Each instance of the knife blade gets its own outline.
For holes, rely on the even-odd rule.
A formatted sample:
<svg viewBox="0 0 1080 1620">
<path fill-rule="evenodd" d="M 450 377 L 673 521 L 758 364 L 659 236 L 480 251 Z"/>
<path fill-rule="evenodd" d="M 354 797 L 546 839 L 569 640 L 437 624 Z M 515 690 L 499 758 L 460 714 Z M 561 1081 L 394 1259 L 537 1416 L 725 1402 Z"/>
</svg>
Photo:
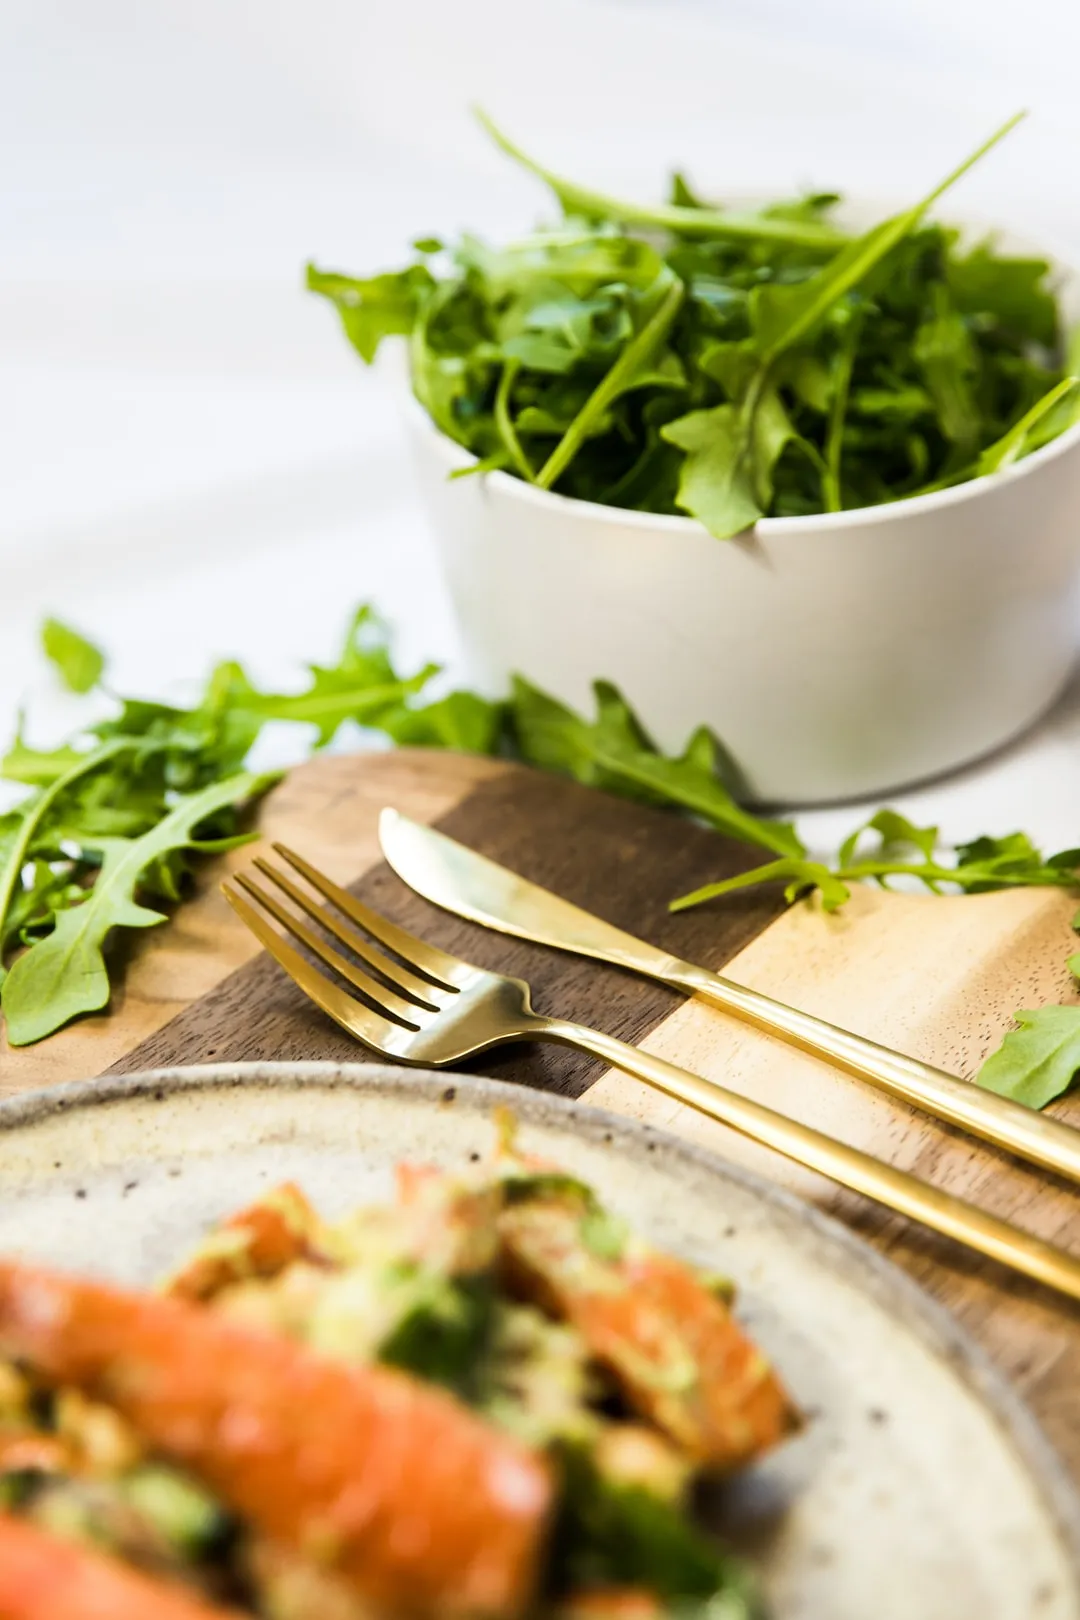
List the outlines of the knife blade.
<svg viewBox="0 0 1080 1620">
<path fill-rule="evenodd" d="M 384 856 L 397 875 L 423 897 L 449 911 L 496 930 L 537 943 L 601 959 L 672 983 L 677 969 L 693 969 L 688 965 L 606 922 L 463 845 L 435 829 L 416 822 L 389 807 L 380 813 L 379 834 Z"/>
<path fill-rule="evenodd" d="M 948 1073 L 809 1015 L 706 969 L 674 957 L 608 923 L 437 831 L 388 808 L 381 812 L 379 831 L 384 856 L 400 878 L 424 898 L 459 916 L 531 942 L 598 959 L 648 976 L 686 993 L 702 996 L 723 1010 L 935 1116 L 1070 1179 L 1080 1183 L 1080 1131 Z"/>
</svg>

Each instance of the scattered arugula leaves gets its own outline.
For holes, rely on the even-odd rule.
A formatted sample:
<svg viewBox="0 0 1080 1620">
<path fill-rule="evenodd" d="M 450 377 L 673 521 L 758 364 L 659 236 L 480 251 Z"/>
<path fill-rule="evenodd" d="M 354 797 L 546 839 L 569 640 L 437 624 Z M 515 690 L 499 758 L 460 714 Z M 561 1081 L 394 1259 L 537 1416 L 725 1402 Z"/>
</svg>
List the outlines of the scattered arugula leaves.
<svg viewBox="0 0 1080 1620">
<path fill-rule="evenodd" d="M 576 498 L 648 512 L 691 514 L 723 540 L 763 517 L 837 511 L 894 501 L 998 472 L 1072 425 L 1080 411 L 1072 369 L 1080 355 L 1066 352 L 1047 262 L 1000 255 L 989 241 L 965 249 L 957 232 L 927 220 L 933 203 L 1019 121 L 1013 117 L 918 204 L 851 238 L 829 220 L 838 198 L 825 194 L 747 212 L 706 207 L 679 175 L 669 204 L 639 205 L 604 195 L 546 170 L 480 113 L 481 124 L 504 152 L 549 187 L 565 215 L 559 223 L 498 251 L 468 236 L 450 249 L 432 238 L 416 243 L 419 260 L 400 272 L 359 279 L 309 266 L 307 286 L 335 303 L 350 341 L 369 363 L 385 337 L 407 336 L 414 392 L 439 429 L 477 457 L 472 471 L 497 469 Z"/>
<path fill-rule="evenodd" d="M 47 618 L 42 627 L 42 643 L 45 654 L 53 664 L 67 688 L 77 694 L 86 694 L 100 681 L 104 666 L 104 657 L 99 649 L 70 627 L 52 618 Z"/>
<path fill-rule="evenodd" d="M 113 929 L 147 928 L 167 921 L 163 913 L 138 902 L 134 896 L 140 885 L 163 892 L 166 899 L 179 899 L 172 859 L 180 851 L 220 852 L 247 841 L 248 834 L 199 839 L 196 831 L 224 810 L 231 810 L 259 796 L 275 778 L 241 773 L 181 799 L 157 824 L 138 838 L 97 838 L 85 844 L 103 860 L 92 888 L 81 902 L 55 913 L 53 929 L 40 942 L 17 958 L 3 983 L 2 998 L 9 1042 L 15 1047 L 36 1042 L 80 1014 L 98 1010 L 108 1003 L 110 988 L 103 947 Z"/>
<path fill-rule="evenodd" d="M 64 766 L 37 795 L 26 800 L 0 823 L 0 967 L 2 971 L 4 948 L 21 936 L 26 923 L 13 904 L 22 884 L 27 863 L 39 855 L 53 808 L 63 802 L 65 795 L 74 793 L 84 779 L 111 763 L 130 744 L 117 739 L 81 754 L 64 749 Z M 18 744 L 13 752 L 17 769 L 10 772 L 0 765 L 0 772 L 11 779 L 20 780 L 17 768 L 23 764 Z M 38 878 L 39 887 L 45 879 Z"/>
<path fill-rule="evenodd" d="M 978 1084 L 1033 1108 L 1040 1109 L 1071 1088 L 1080 1073 L 1080 1005 L 1073 1003 L 1016 1011 L 1012 1018 L 1019 1027 L 1007 1033 L 1000 1047 L 987 1058 L 975 1077 Z M 1080 952 L 1067 957 L 1066 966 L 1074 979 L 1080 980 Z M 1080 912 L 1072 920 L 1073 932 L 1080 932 Z M 1072 852 L 1073 862 L 1080 862 L 1080 852 Z"/>
<path fill-rule="evenodd" d="M 322 272 L 310 265 L 307 274 L 308 289 L 332 298 L 339 310 L 346 333 L 366 362 L 372 362 L 384 337 L 408 334 L 412 329 L 424 301 L 435 285 L 431 272 L 421 263 L 402 273 L 377 276 L 361 281 Z M 426 242 L 414 244 L 421 255 L 439 249 Z"/>
<path fill-rule="evenodd" d="M 582 783 L 658 805 L 677 807 L 698 817 L 732 838 L 788 856 L 799 857 L 805 852 L 791 824 L 757 816 L 739 806 L 722 782 L 720 747 L 706 727 L 698 730 L 679 759 L 668 759 L 658 751 L 623 698 L 610 683 L 596 682 L 594 689 L 598 716 L 590 722 L 519 677 L 514 680 L 508 711 L 508 731 L 513 753 L 528 763 L 569 776 Z"/>
<path fill-rule="evenodd" d="M 757 884 L 784 881 L 789 902 L 818 892 L 825 911 L 837 911 L 850 897 L 850 883 L 872 883 L 887 889 L 894 878 L 916 881 L 935 893 L 954 890 L 972 894 L 1013 887 L 1080 888 L 1080 850 L 1070 849 L 1046 858 L 1023 832 L 999 838 L 982 837 L 956 847 L 954 861 L 940 851 L 937 827 L 919 827 L 895 810 L 884 809 L 854 831 L 841 845 L 834 868 L 810 859 L 795 857 L 773 862 L 701 888 L 672 902 L 672 910 L 683 910 Z"/>
<path fill-rule="evenodd" d="M 1020 1028 L 1006 1034 L 1000 1047 L 985 1060 L 976 1077 L 979 1085 L 1034 1109 L 1041 1109 L 1070 1088 L 1080 1070 L 1080 1005 L 1054 1005 L 1032 1010 L 1019 1010 L 1013 1016 Z"/>
<path fill-rule="evenodd" d="M 35 1042 L 81 1013 L 101 1008 L 109 999 L 105 949 L 116 930 L 149 927 L 165 918 L 142 902 L 151 897 L 169 904 L 181 898 L 192 854 L 230 847 L 237 836 L 235 812 L 269 788 L 274 778 L 242 769 L 265 724 L 286 721 L 310 727 L 315 748 L 329 744 L 345 722 L 383 729 L 393 740 L 491 750 L 499 745 L 503 708 L 468 693 L 452 693 L 424 706 L 414 700 L 435 673 L 435 665 L 402 677 L 392 665 L 385 631 L 370 608 L 363 607 L 353 616 L 336 663 L 311 667 L 308 685 L 298 693 L 261 692 L 235 662 L 215 667 L 199 700 L 189 709 L 138 699 L 119 699 L 117 714 L 51 751 L 31 748 L 20 733 L 0 765 L 0 776 L 28 789 L 22 800 L 0 819 L 0 1000 L 11 1044 Z M 69 678 L 84 680 L 91 668 L 84 640 L 50 620 L 42 631 L 45 648 Z M 93 681 L 100 681 L 105 661 L 96 653 Z"/>
<path fill-rule="evenodd" d="M 11 1044 L 28 1044 L 109 1002 L 108 946 L 115 932 L 158 925 L 183 893 L 193 856 L 234 847 L 248 836 L 238 829 L 237 814 L 275 780 L 243 768 L 265 724 L 284 721 L 308 727 L 316 749 L 331 743 L 346 722 L 379 731 L 394 743 L 506 755 L 623 796 L 682 811 L 771 856 L 764 864 L 672 902 L 678 910 L 761 884 L 782 883 L 789 902 L 816 892 L 829 912 L 846 903 L 852 883 L 918 882 L 933 892 L 980 892 L 1023 885 L 1080 889 L 1080 848 L 1045 857 L 1025 834 L 977 838 L 947 853 L 935 827 L 921 827 L 891 808 L 880 811 L 843 841 L 833 866 L 810 855 L 792 825 L 741 808 L 725 783 L 727 762 L 720 742 L 701 727 L 678 758 L 664 757 L 611 683 L 595 683 L 595 717 L 588 719 L 519 678 L 502 704 L 463 690 L 427 698 L 437 665 L 402 676 L 392 658 L 386 629 L 369 606 L 354 613 L 335 663 L 311 666 L 307 685 L 297 693 L 263 692 L 234 661 L 214 668 L 198 701 L 188 709 L 140 699 L 117 699 L 118 713 L 53 750 L 33 749 L 20 732 L 0 766 L 0 776 L 27 789 L 22 801 L 0 818 L 0 1000 Z M 979 1083 L 1036 1108 L 1062 1093 L 1080 1070 L 1080 1005 L 1018 1012 L 1018 1025 L 977 1076 Z M 46 636 L 53 657 L 85 674 L 90 665 L 54 627 Z M 1080 951 L 1068 959 L 1070 970 L 1080 979 Z"/>
<path fill-rule="evenodd" d="M 190 709 L 131 697 L 117 699 L 117 714 L 51 751 L 32 748 L 20 732 L 0 766 L 0 776 L 27 789 L 22 801 L 0 820 L 0 1003 L 13 1045 L 38 1040 L 77 1015 L 108 1003 L 107 946 L 114 931 L 151 926 L 164 917 L 145 900 L 173 903 L 181 897 L 192 857 L 237 836 L 234 811 L 266 790 L 271 778 L 248 775 L 243 768 L 265 725 L 279 721 L 307 726 L 316 749 L 331 744 L 346 721 L 381 733 L 396 744 L 503 754 L 642 801 L 684 810 L 740 841 L 798 863 L 806 854 L 792 825 L 743 810 L 725 784 L 723 750 L 707 730 L 699 729 L 678 759 L 662 756 L 616 689 L 597 682 L 595 719 L 586 719 L 519 678 L 505 703 L 462 690 L 427 698 L 437 665 L 401 675 L 392 659 L 386 629 L 371 608 L 363 605 L 353 616 L 335 662 L 310 666 L 309 681 L 299 693 L 262 691 L 237 662 L 222 662 L 211 672 L 201 696 Z"/>
</svg>

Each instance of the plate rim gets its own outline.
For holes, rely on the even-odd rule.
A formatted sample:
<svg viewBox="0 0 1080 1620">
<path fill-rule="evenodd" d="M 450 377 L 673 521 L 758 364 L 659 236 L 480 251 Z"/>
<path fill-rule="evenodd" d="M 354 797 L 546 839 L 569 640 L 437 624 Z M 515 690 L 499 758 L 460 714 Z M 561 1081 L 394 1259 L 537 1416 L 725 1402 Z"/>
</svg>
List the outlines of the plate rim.
<svg viewBox="0 0 1080 1620">
<path fill-rule="evenodd" d="M 428 1101 L 453 1106 L 461 1102 L 479 1111 L 506 1105 L 524 1119 L 544 1124 L 553 1117 L 604 1146 L 618 1137 L 641 1153 L 691 1163 L 700 1171 L 736 1185 L 811 1230 L 861 1288 L 894 1315 L 899 1315 L 929 1351 L 944 1359 L 991 1414 L 1045 1503 L 1071 1569 L 1074 1595 L 1080 1602 L 1080 1492 L 1050 1439 L 1012 1383 L 950 1311 L 893 1262 L 839 1220 L 790 1191 L 704 1147 L 646 1123 L 570 1097 L 458 1070 L 408 1069 L 390 1064 L 313 1061 L 251 1061 L 168 1067 L 59 1083 L 0 1098 L 0 1145 L 6 1135 L 55 1116 L 148 1096 L 160 1101 L 171 1092 L 312 1084 L 362 1093 L 423 1095 Z"/>
</svg>

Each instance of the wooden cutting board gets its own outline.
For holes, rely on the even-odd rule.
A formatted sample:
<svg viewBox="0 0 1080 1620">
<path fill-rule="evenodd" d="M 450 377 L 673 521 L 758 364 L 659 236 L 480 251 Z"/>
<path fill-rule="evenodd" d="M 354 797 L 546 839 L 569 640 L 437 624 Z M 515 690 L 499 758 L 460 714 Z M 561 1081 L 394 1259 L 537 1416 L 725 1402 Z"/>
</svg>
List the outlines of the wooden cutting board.
<svg viewBox="0 0 1080 1620">
<path fill-rule="evenodd" d="M 863 1034 L 967 1076 L 997 1042 L 1014 1008 L 1070 998 L 1067 956 L 1075 900 L 1048 890 L 943 898 L 862 892 L 834 919 L 809 904 L 785 911 L 776 895 L 757 893 L 671 917 L 669 898 L 751 863 L 746 850 L 678 819 L 502 762 L 420 751 L 318 759 L 292 773 L 263 804 L 263 836 L 288 842 L 371 903 L 448 950 L 530 980 L 538 1009 L 587 1022 L 710 1075 L 1023 1223 L 1041 1235 L 1080 1249 L 1080 1194 L 702 1005 L 614 969 L 502 938 L 434 909 L 408 891 L 380 860 L 375 823 L 384 804 L 432 824 L 658 945 Z M 88 1019 L 30 1050 L 0 1049 L 0 1092 L 71 1079 L 215 1060 L 294 1059 L 365 1060 L 363 1051 L 311 1006 L 252 940 L 218 893 L 220 875 L 251 860 L 251 846 L 203 868 L 197 894 L 167 927 L 136 938 L 108 1015 Z M 486 1073 L 564 1092 L 699 1141 L 791 1187 L 854 1226 L 954 1311 L 1025 1394 L 1080 1484 L 1080 1309 L 793 1166 L 627 1077 L 563 1049 L 518 1047 L 476 1065 Z M 1057 1108 L 1080 1127 L 1080 1100 Z"/>
</svg>

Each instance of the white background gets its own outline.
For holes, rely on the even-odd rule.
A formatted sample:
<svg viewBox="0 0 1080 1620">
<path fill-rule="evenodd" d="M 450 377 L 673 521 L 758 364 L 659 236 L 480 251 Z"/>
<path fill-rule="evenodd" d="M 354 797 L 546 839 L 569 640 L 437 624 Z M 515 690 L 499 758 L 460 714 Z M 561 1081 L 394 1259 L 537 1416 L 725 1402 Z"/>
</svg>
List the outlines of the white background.
<svg viewBox="0 0 1080 1620">
<path fill-rule="evenodd" d="M 4 730 L 28 701 L 33 733 L 48 737 L 71 722 L 75 707 L 57 694 L 35 656 L 37 625 L 45 611 L 68 617 L 108 647 L 119 689 L 178 693 L 220 655 L 241 655 L 263 679 L 285 683 L 304 657 L 327 654 L 352 602 L 371 597 L 399 625 L 405 658 L 455 657 L 454 637 L 385 382 L 360 368 L 322 305 L 299 291 L 305 258 L 363 272 L 395 265 L 412 236 L 467 226 L 495 234 L 528 226 L 546 206 L 538 188 L 491 152 L 466 113 L 480 100 L 526 143 L 580 176 L 649 192 L 676 161 L 716 189 L 832 184 L 888 200 L 918 193 L 1019 105 L 1031 108 L 1031 120 L 965 184 L 957 208 L 996 219 L 1080 259 L 1080 124 L 1072 109 L 1080 33 L 1077 0 L 1042 0 L 1019 11 L 1002 0 L 753 0 L 454 0 L 0 0 L 0 716 Z M 902 800 L 958 837 L 1022 825 L 1055 845 L 1079 841 L 1080 688 L 1031 740 L 984 766 Z M 848 809 L 805 818 L 823 845 L 854 818 Z"/>
</svg>

